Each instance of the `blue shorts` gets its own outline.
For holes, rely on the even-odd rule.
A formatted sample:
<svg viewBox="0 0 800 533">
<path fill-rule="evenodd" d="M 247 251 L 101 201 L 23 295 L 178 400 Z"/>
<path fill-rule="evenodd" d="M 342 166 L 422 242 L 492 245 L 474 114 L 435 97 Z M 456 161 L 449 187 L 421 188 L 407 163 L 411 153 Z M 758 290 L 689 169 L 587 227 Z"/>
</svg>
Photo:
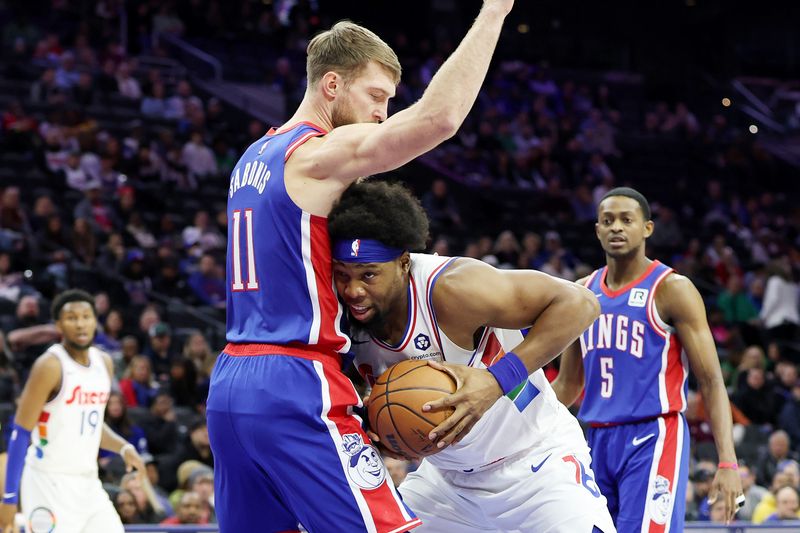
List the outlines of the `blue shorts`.
<svg viewBox="0 0 800 533">
<path fill-rule="evenodd" d="M 688 478 L 689 454 L 690 450 L 688 425 L 683 415 L 674 413 L 646 421 L 607 427 L 594 427 L 589 430 L 589 443 L 597 485 L 608 502 L 608 507 L 619 533 L 648 532 L 680 532 L 684 530 L 685 497 Z"/>
<path fill-rule="evenodd" d="M 421 521 L 403 504 L 377 452 L 362 429 L 361 420 L 352 414 L 352 408 L 362 403 L 351 382 L 341 371 L 334 357 L 287 348 L 281 350 L 293 355 L 232 355 L 241 345 L 228 345 L 219 358 L 212 374 L 207 409 L 209 437 L 215 460 L 215 488 L 216 510 L 221 533 L 298 531 L 298 522 L 312 533 L 333 531 L 399 533 L 420 525 Z"/>
</svg>

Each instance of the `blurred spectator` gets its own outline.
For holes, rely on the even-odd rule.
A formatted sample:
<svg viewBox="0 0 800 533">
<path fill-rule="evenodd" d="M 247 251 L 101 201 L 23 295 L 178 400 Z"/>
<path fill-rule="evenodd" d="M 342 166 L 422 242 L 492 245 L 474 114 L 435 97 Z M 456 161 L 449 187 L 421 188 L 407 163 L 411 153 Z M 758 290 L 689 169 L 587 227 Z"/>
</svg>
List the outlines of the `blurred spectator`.
<svg viewBox="0 0 800 533">
<path fill-rule="evenodd" d="M 201 304 L 224 309 L 225 305 L 225 279 L 219 268 L 215 259 L 209 254 L 205 254 L 200 259 L 199 269 L 189 276 L 189 286 L 197 299 Z"/>
<path fill-rule="evenodd" d="M 431 190 L 424 194 L 421 202 L 427 213 L 431 224 L 432 231 L 437 232 L 444 232 L 456 230 L 461 227 L 461 218 L 457 204 L 454 198 L 449 194 L 447 182 L 442 179 L 436 179 L 431 186 Z"/>
<path fill-rule="evenodd" d="M 733 275 L 729 277 L 725 290 L 720 293 L 717 299 L 717 306 L 723 311 L 726 322 L 731 323 L 745 323 L 753 321 L 758 318 L 758 312 L 752 300 L 744 290 L 743 280 L 741 276 L 737 275 Z"/>
<path fill-rule="evenodd" d="M 96 239 L 89 222 L 84 218 L 76 218 L 73 224 L 71 248 L 75 255 L 75 259 L 87 266 L 91 267 L 94 264 L 96 255 Z"/>
<path fill-rule="evenodd" d="M 176 509 L 176 515 L 159 522 L 163 525 L 172 524 L 208 524 L 208 519 L 203 517 L 203 505 L 199 495 L 194 492 L 186 492 L 181 496 L 180 501 Z"/>
<path fill-rule="evenodd" d="M 206 379 L 210 377 L 210 373 L 216 361 L 216 354 L 212 352 L 207 340 L 200 331 L 194 331 L 186 338 L 182 353 L 183 356 L 193 362 L 197 370 L 199 376 Z"/>
<path fill-rule="evenodd" d="M 120 380 L 120 389 L 127 405 L 131 407 L 139 406 L 144 407 L 148 407 L 156 396 L 158 388 L 152 377 L 150 357 L 138 355 L 134 357 L 130 363 L 129 369 L 124 378 Z"/>
<path fill-rule="evenodd" d="M 122 62 L 117 68 L 116 76 L 117 82 L 117 90 L 121 95 L 133 100 L 138 100 L 141 98 L 142 94 L 141 88 L 138 81 L 132 76 L 130 63 Z"/>
<path fill-rule="evenodd" d="M 497 268 L 510 269 L 515 268 L 519 260 L 519 244 L 513 232 L 507 230 L 501 233 L 497 238 L 494 245 L 493 254 L 497 260 Z"/>
<path fill-rule="evenodd" d="M 785 256 L 772 262 L 769 269 L 770 274 L 766 286 L 762 310 L 760 315 L 768 334 L 770 342 L 777 343 L 793 342 L 797 340 L 797 334 L 800 327 L 800 289 L 794 280 L 788 257 Z M 797 365 L 800 361 L 794 361 Z"/>
<path fill-rule="evenodd" d="M 48 323 L 42 319 L 37 297 L 30 295 L 21 297 L 16 307 L 16 311 L 14 317 L 4 317 L 4 330 L 6 334 L 7 347 L 13 355 L 17 369 L 25 378 L 35 359 L 51 344 L 57 341 L 61 337 L 54 324 Z"/>
<path fill-rule="evenodd" d="M 17 303 L 25 286 L 23 273 L 12 269 L 11 255 L 7 252 L 0 251 L 0 299 L 4 299 L 13 303 Z"/>
<path fill-rule="evenodd" d="M 796 380 L 791 390 L 791 396 L 786 400 L 782 409 L 778 417 L 778 426 L 786 432 L 790 438 L 790 440 L 794 445 L 794 452 L 800 452 L 800 380 Z"/>
<path fill-rule="evenodd" d="M 702 521 L 708 521 L 710 518 L 710 507 L 708 499 L 715 473 L 711 468 L 698 468 L 691 477 L 694 490 L 694 500 L 697 510 L 697 514 L 696 519 Z"/>
<path fill-rule="evenodd" d="M 182 161 L 189 173 L 189 179 L 204 178 L 204 177 L 216 174 L 218 170 L 215 156 L 213 152 L 205 143 L 201 132 L 196 131 L 191 134 L 190 140 L 184 146 L 181 153 Z"/>
<path fill-rule="evenodd" d="M 195 214 L 192 226 L 188 226 L 183 230 L 182 235 L 183 242 L 186 247 L 191 247 L 198 246 L 202 252 L 225 248 L 226 238 L 212 224 L 208 211 L 202 210 L 198 210 Z"/>
<path fill-rule="evenodd" d="M 115 361 L 115 377 L 120 381 L 128 371 L 129 366 L 134 357 L 139 354 L 139 343 L 137 338 L 133 335 L 126 335 L 121 339 L 120 344 L 121 355 L 120 359 Z"/>
<path fill-rule="evenodd" d="M 176 89 L 176 94 L 167 100 L 167 107 L 165 115 L 166 118 L 181 119 L 185 117 L 188 107 L 193 106 L 198 107 L 202 109 L 203 105 L 200 99 L 192 94 L 192 88 L 189 82 L 185 80 L 178 81 Z"/>
<path fill-rule="evenodd" d="M 142 428 L 132 422 L 128 414 L 127 408 L 122 394 L 112 391 L 109 398 L 105 413 L 105 423 L 118 434 L 124 438 L 131 444 L 135 446 L 137 450 L 141 455 L 148 454 L 147 438 Z M 100 454 L 100 458 L 109 457 L 116 455 L 101 449 Z"/>
<path fill-rule="evenodd" d="M 140 513 L 137 504 L 136 499 L 130 490 L 121 489 L 114 498 L 114 505 L 120 517 L 123 524 L 139 524 L 146 522 Z"/>
<path fill-rule="evenodd" d="M 160 391 L 155 396 L 150 409 L 151 416 L 142 421 L 142 425 L 148 440 L 149 451 L 156 456 L 162 456 L 174 453 L 178 445 L 178 427 L 176 423 L 176 415 L 173 406 L 174 402 L 170 394 L 166 391 Z"/>
<path fill-rule="evenodd" d="M 169 389 L 171 394 L 175 401 L 175 405 L 186 407 L 194 408 L 200 403 L 200 398 L 198 392 L 198 385 L 197 370 L 193 362 L 186 358 L 181 357 L 172 360 L 169 379 Z"/>
<path fill-rule="evenodd" d="M 178 354 L 172 344 L 172 332 L 170 326 L 166 323 L 162 322 L 152 325 L 148 331 L 148 344 L 145 346 L 144 353 L 150 359 L 151 365 L 157 381 L 163 384 L 168 383 L 172 362 Z"/>
<path fill-rule="evenodd" d="M 190 427 L 188 438 L 184 438 L 180 443 L 176 453 L 165 457 L 163 464 L 159 466 L 160 477 L 162 486 L 168 490 L 177 488 L 178 484 L 177 474 L 178 466 L 187 461 L 192 460 L 198 461 L 213 469 L 213 457 L 210 446 L 207 427 L 205 420 L 199 420 Z"/>
<path fill-rule="evenodd" d="M 800 520 L 800 500 L 798 497 L 798 493 L 796 488 L 792 486 L 786 486 L 778 490 L 775 496 L 776 502 L 776 512 L 766 518 L 763 523 L 769 523 L 785 521 L 796 521 Z"/>
<path fill-rule="evenodd" d="M 120 310 L 116 309 L 111 309 L 107 314 L 102 325 L 102 330 L 98 331 L 97 335 L 95 339 L 95 344 L 99 346 L 109 353 L 116 363 L 121 357 L 121 344 L 124 325 L 124 319 Z M 98 320 L 102 320 L 101 316 Z"/>
<path fill-rule="evenodd" d="M 148 117 L 159 118 L 165 118 L 167 113 L 167 102 L 165 98 L 165 90 L 163 82 L 158 81 L 152 84 L 150 93 L 142 99 L 140 110 L 142 114 Z"/>
<path fill-rule="evenodd" d="M 772 382 L 766 381 L 764 369 L 760 368 L 750 368 L 747 372 L 746 381 L 733 396 L 732 401 L 754 424 L 773 424 L 777 415 L 776 409 L 781 401 L 775 392 Z"/>
<path fill-rule="evenodd" d="M 769 435 L 767 450 L 761 456 L 756 467 L 758 483 L 762 485 L 768 485 L 779 470 L 778 465 L 783 461 L 789 459 L 797 461 L 798 455 L 791 451 L 789 436 L 786 431 L 778 430 Z"/>
<path fill-rule="evenodd" d="M 26 212 L 21 203 L 20 198 L 20 189 L 15 186 L 11 186 L 4 189 L 0 198 L 0 228 L 29 237 L 32 233 Z"/>
<path fill-rule="evenodd" d="M 99 180 L 90 180 L 86 185 L 84 192 L 85 198 L 77 204 L 74 210 L 74 218 L 79 218 L 88 220 L 95 232 L 107 234 L 120 225 L 116 219 L 116 215 L 109 205 L 102 198 L 101 184 Z"/>
<path fill-rule="evenodd" d="M 154 508 L 153 503 L 148 497 L 137 472 L 131 472 L 124 475 L 120 483 L 121 489 L 128 491 L 133 495 L 135 501 L 138 514 L 141 516 L 143 523 L 156 523 L 163 519 L 165 515 L 164 510 L 160 508 L 158 509 Z"/>
<path fill-rule="evenodd" d="M 739 473 L 742 483 L 743 493 L 745 496 L 745 503 L 737 514 L 737 518 L 741 520 L 747 521 L 751 520 L 755 509 L 758 504 L 769 492 L 765 487 L 756 484 L 756 476 L 754 471 L 748 465 L 739 464 Z"/>
</svg>

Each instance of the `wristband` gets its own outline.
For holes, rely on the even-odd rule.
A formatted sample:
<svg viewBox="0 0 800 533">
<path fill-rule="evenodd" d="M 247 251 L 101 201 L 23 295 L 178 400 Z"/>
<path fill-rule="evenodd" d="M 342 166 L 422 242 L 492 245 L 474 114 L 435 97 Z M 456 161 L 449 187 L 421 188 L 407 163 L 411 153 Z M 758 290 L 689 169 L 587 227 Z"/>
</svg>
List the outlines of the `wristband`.
<svg viewBox="0 0 800 533">
<path fill-rule="evenodd" d="M 16 504 L 19 500 L 19 489 L 20 481 L 25 461 L 25 457 L 30 441 L 31 432 L 18 424 L 14 423 L 12 427 L 12 433 L 9 441 L 4 494 L 3 493 L 2 503 L 9 504 Z"/>
<path fill-rule="evenodd" d="M 124 453 L 127 448 L 132 448 L 135 452 L 135 447 L 132 443 L 127 443 L 121 447 L 119 451 L 119 455 L 124 458 Z"/>
<path fill-rule="evenodd" d="M 501 388 L 504 395 L 507 395 L 528 378 L 529 374 L 527 369 L 524 364 L 514 352 L 508 352 L 497 362 L 486 369 L 494 376 Z"/>
<path fill-rule="evenodd" d="M 738 470 L 738 464 L 735 462 L 719 462 L 718 464 L 718 468 L 721 469 L 725 469 Z"/>
</svg>

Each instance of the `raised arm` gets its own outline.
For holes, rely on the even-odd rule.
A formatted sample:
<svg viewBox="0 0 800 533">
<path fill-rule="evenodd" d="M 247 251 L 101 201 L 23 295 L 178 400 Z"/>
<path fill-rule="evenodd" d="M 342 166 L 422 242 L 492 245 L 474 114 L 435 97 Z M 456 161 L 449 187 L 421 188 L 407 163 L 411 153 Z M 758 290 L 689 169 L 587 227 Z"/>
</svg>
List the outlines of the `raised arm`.
<svg viewBox="0 0 800 533">
<path fill-rule="evenodd" d="M 474 103 L 487 71 L 505 18 L 513 4 L 513 0 L 485 0 L 477 19 L 458 47 L 437 72 L 420 100 L 408 108 L 395 114 L 380 124 L 363 123 L 337 127 L 322 138 L 309 140 L 306 148 L 297 150 L 298 169 L 301 174 L 315 178 L 335 178 L 349 183 L 360 177 L 395 169 L 433 148 L 456 133 Z"/>
<path fill-rule="evenodd" d="M 656 305 L 660 315 L 669 323 L 673 325 L 687 355 L 691 368 L 697 379 L 705 402 L 708 407 L 712 430 L 721 467 L 717 471 L 710 494 L 711 501 L 721 496 L 725 503 L 726 516 L 729 521 L 733 519 L 736 508 L 735 500 L 743 491 L 738 473 L 734 470 L 737 460 L 733 443 L 731 409 L 723 378 L 715 345 L 707 321 L 704 303 L 698 291 L 688 278 L 672 273 L 657 290 L 656 297 Z"/>
</svg>

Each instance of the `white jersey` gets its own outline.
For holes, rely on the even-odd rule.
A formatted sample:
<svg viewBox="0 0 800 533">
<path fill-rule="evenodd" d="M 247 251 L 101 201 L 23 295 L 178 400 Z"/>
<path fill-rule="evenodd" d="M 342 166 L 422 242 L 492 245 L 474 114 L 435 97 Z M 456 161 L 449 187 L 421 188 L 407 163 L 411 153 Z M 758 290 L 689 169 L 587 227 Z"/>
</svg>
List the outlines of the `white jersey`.
<svg viewBox="0 0 800 533">
<path fill-rule="evenodd" d="M 37 424 L 31 434 L 32 442 L 26 457 L 26 466 L 50 473 L 88 475 L 97 476 L 98 468 L 97 461 L 104 420 L 104 413 L 110 392 L 111 384 L 109 373 L 101 352 L 92 346 L 89 350 L 89 365 L 85 366 L 75 361 L 60 344 L 55 344 L 46 351 L 58 359 L 61 365 L 62 375 L 60 390 L 56 396 L 45 404 Z"/>
<path fill-rule="evenodd" d="M 456 258 L 411 253 L 409 292 L 409 318 L 405 335 L 397 346 L 390 346 L 362 331 L 352 335 L 356 367 L 370 384 L 391 365 L 406 359 L 445 361 L 484 369 L 523 341 L 523 336 L 520 330 L 485 329 L 476 350 L 465 349 L 452 342 L 438 326 L 432 304 L 432 292 L 438 277 Z M 581 435 L 577 421 L 558 400 L 542 370 L 536 370 L 525 384 L 498 400 L 484 415 L 462 441 L 428 457 L 431 464 L 444 470 L 472 471 L 483 468 L 519 453 L 553 445 L 553 432 L 556 427 L 563 428 L 565 424 L 574 426 L 577 435 Z"/>
</svg>

